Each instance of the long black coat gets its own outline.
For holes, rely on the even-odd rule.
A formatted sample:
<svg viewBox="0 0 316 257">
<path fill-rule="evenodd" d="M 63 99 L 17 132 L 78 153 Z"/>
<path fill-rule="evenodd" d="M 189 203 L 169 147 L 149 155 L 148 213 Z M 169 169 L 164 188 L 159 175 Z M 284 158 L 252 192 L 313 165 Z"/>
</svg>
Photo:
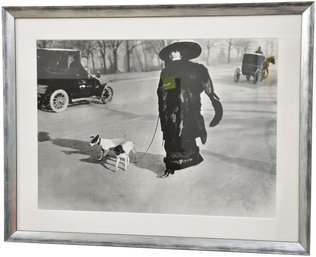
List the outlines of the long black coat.
<svg viewBox="0 0 316 257">
<path fill-rule="evenodd" d="M 206 136 L 206 132 L 204 120 L 201 114 L 201 99 L 200 94 L 204 91 L 210 98 L 213 91 L 213 86 L 207 68 L 200 64 L 184 60 L 174 61 L 166 63 L 166 67 L 162 70 L 157 92 L 158 96 L 159 109 L 159 113 L 161 124 L 161 128 L 163 132 L 163 138 L 166 140 L 192 140 L 198 137 Z"/>
</svg>

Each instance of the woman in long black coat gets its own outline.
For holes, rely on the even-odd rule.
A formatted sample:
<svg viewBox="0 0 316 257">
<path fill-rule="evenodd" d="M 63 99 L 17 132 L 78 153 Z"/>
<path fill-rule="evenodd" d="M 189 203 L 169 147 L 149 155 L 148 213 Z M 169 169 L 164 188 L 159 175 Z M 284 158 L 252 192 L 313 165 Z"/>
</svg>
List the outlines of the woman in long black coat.
<svg viewBox="0 0 316 257">
<path fill-rule="evenodd" d="M 166 177 L 178 170 L 199 164 L 203 161 L 199 148 L 196 143 L 196 138 L 200 138 L 204 145 L 207 139 L 207 134 L 203 117 L 201 114 L 201 99 L 200 94 L 204 91 L 212 100 L 214 92 L 213 85 L 210 77 L 207 68 L 200 64 L 189 61 L 199 56 L 201 52 L 201 46 L 194 42 L 184 41 L 171 44 L 160 51 L 159 56 L 165 63 L 165 67 L 161 72 L 157 93 L 158 95 L 159 113 L 163 135 L 165 142 L 164 146 L 166 153 L 164 160 L 166 167 L 165 173 L 159 177 Z"/>
</svg>

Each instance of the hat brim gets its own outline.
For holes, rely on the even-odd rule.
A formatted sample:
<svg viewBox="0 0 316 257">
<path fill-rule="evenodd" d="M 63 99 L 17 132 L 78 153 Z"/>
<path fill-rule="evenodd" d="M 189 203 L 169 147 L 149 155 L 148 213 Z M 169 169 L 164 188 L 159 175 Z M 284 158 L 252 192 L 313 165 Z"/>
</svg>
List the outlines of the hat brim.
<svg viewBox="0 0 316 257">
<path fill-rule="evenodd" d="M 189 41 L 178 41 L 180 42 L 175 42 L 165 47 L 159 52 L 159 58 L 165 61 L 170 59 L 169 55 L 170 57 L 171 52 L 178 51 L 180 52 L 183 57 L 184 58 L 188 60 L 196 58 L 200 55 L 202 50 L 200 45 L 198 43 Z"/>
</svg>

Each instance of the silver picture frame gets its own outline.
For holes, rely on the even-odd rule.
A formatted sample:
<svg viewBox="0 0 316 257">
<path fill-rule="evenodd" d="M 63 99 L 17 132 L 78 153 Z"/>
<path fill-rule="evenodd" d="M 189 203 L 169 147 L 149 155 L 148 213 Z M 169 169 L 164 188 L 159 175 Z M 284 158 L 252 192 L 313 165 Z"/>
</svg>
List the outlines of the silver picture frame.
<svg viewBox="0 0 316 257">
<path fill-rule="evenodd" d="M 310 253 L 311 188 L 311 164 L 312 102 L 313 68 L 314 2 L 283 2 L 281 3 L 263 3 L 183 5 L 131 6 L 90 6 L 56 7 L 2 7 L 3 33 L 4 90 L 4 174 L 5 205 L 4 226 L 4 239 L 8 242 L 19 242 L 88 245 L 127 247 L 203 250 L 238 252 L 291 254 L 305 255 Z M 173 237 L 86 233 L 72 233 L 29 231 L 22 231 L 17 229 L 17 216 L 18 212 L 17 205 L 17 147 L 16 78 L 15 25 L 17 19 L 40 18 L 66 18 L 147 17 L 231 16 L 249 16 L 252 15 L 301 15 L 302 19 L 300 92 L 299 165 L 299 238 L 297 242 L 286 242 L 205 238 Z"/>
</svg>

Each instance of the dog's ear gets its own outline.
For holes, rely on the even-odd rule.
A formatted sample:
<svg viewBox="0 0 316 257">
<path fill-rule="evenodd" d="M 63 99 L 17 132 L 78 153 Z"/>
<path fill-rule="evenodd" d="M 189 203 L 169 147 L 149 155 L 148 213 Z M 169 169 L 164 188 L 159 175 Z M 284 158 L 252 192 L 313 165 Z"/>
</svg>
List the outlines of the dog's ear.
<svg viewBox="0 0 316 257">
<path fill-rule="evenodd" d="M 97 134 L 95 138 L 99 138 L 99 134 Z"/>
</svg>

